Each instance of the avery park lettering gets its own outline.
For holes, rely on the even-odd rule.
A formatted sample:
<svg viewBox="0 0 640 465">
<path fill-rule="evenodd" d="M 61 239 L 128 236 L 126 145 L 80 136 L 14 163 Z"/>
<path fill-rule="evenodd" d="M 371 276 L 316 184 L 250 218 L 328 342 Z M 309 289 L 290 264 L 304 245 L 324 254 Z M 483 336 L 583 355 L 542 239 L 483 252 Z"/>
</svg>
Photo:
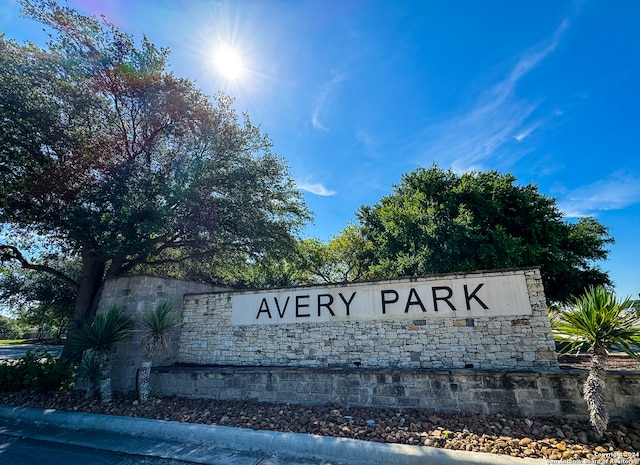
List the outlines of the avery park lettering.
<svg viewBox="0 0 640 465">
<path fill-rule="evenodd" d="M 489 316 L 532 315 L 524 275 L 510 275 L 505 276 L 466 277 L 451 279 L 424 278 L 389 282 L 362 283 L 316 287 L 291 288 L 255 293 L 237 293 L 232 295 L 232 325 L 309 323 L 350 320 L 355 321 L 389 319 L 461 318 Z"/>
<path fill-rule="evenodd" d="M 295 318 L 311 318 L 311 306 L 317 310 L 317 316 L 321 317 L 323 311 L 327 311 L 331 316 L 336 317 L 335 311 L 344 311 L 344 316 L 350 316 L 350 307 L 358 292 L 354 290 L 347 299 L 342 292 L 337 292 L 341 302 L 336 303 L 332 294 L 317 294 L 315 302 L 311 302 L 311 295 L 295 295 Z M 456 307 L 451 301 L 454 292 L 449 286 L 431 287 L 431 292 L 433 310 L 437 312 L 439 301 L 447 304 L 451 310 L 456 311 Z M 380 307 L 383 315 L 387 313 L 387 308 L 399 301 L 399 292 L 393 289 L 385 289 L 380 291 Z M 415 288 L 411 288 L 404 307 L 404 313 L 409 313 L 411 308 L 419 307 L 422 312 L 427 312 L 425 304 Z M 473 292 L 469 293 L 466 285 L 464 285 L 466 309 L 470 311 L 472 298 L 485 309 L 489 308 L 476 294 L 485 283 L 480 283 Z M 272 305 L 277 311 L 279 318 L 284 318 L 292 296 L 287 295 L 284 303 L 278 301 L 278 297 L 274 295 Z M 267 297 L 263 297 L 255 319 L 258 319 L 262 316 L 270 319 L 273 318 Z"/>
</svg>

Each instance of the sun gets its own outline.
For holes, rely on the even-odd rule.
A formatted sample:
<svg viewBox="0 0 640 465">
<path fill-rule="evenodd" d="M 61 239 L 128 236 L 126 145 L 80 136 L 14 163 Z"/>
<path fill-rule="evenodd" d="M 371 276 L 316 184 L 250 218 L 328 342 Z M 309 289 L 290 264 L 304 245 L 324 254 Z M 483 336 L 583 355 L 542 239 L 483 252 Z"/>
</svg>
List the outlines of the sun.
<svg viewBox="0 0 640 465">
<path fill-rule="evenodd" d="M 235 81 L 241 79 L 245 73 L 246 70 L 243 62 L 242 55 L 238 50 L 228 45 L 221 45 L 216 51 L 214 55 L 214 63 L 219 73 L 226 79 Z"/>
</svg>

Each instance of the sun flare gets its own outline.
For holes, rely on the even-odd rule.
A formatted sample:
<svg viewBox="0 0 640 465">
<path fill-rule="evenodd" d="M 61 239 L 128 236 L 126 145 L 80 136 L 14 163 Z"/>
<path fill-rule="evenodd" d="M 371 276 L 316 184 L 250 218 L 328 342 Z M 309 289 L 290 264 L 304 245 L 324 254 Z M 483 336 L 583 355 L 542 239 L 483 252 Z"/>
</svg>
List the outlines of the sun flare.
<svg viewBox="0 0 640 465">
<path fill-rule="evenodd" d="M 227 79 L 232 80 L 238 80 L 242 78 L 245 73 L 245 68 L 241 53 L 237 50 L 227 45 L 222 45 L 217 50 L 214 57 L 214 62 L 217 69 L 220 74 Z"/>
</svg>

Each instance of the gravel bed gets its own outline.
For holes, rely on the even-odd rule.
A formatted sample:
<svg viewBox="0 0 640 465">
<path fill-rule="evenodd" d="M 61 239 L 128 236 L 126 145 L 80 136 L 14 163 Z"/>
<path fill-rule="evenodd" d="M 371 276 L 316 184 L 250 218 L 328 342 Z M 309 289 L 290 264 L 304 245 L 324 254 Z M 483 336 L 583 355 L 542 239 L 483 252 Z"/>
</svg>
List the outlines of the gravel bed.
<svg viewBox="0 0 640 465">
<path fill-rule="evenodd" d="M 173 397 L 154 398 L 141 406 L 134 396 L 116 396 L 111 404 L 103 405 L 96 399 L 87 398 L 81 390 L 41 394 L 30 392 L 0 393 L 0 403 L 19 406 L 135 417 L 204 424 L 211 424 L 253 429 L 315 434 L 389 443 L 396 443 L 508 455 L 518 457 L 546 458 L 552 460 L 599 460 L 609 454 L 615 457 L 636 457 L 640 449 L 640 422 L 611 423 L 604 437 L 599 440 L 594 437 L 589 422 L 554 418 L 514 418 L 499 414 L 483 415 L 439 413 L 416 409 L 388 409 L 353 407 L 334 405 L 306 406 L 287 404 L 269 404 L 241 401 L 222 401 Z"/>
<path fill-rule="evenodd" d="M 156 397 L 141 406 L 135 396 L 114 395 L 114 402 L 103 406 L 98 399 L 87 398 L 83 391 L 68 391 L 41 393 L 23 391 L 15 393 L 0 393 L 0 403 L 11 405 L 204 424 L 229 426 L 259 430 L 269 430 L 351 438 L 363 440 L 424 446 L 555 460 L 585 460 L 591 463 L 611 463 L 609 459 L 631 460 L 627 463 L 640 463 L 640 422 L 611 423 L 603 438 L 596 438 L 588 421 L 553 418 L 517 418 L 498 414 L 488 415 L 454 414 L 415 409 L 385 409 L 331 405 L 305 406 L 290 404 L 270 404 L 242 401 L 222 401 L 173 397 Z M 609 359 L 606 367 L 608 371 L 640 372 L 640 362 L 625 356 L 613 355 Z M 588 370 L 590 360 L 589 355 L 559 357 L 560 369 Z"/>
</svg>

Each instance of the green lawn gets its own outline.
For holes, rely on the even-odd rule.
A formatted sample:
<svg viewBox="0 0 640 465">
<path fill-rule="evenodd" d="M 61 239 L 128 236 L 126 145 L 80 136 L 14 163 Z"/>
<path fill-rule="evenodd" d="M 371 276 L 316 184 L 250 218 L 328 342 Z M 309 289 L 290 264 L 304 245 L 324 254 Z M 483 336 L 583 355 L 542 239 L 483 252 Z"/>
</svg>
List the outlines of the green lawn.
<svg viewBox="0 0 640 465">
<path fill-rule="evenodd" d="M 0 344 L 21 344 L 27 341 L 25 340 L 27 339 L 10 339 L 4 340 L 0 339 Z"/>
</svg>

